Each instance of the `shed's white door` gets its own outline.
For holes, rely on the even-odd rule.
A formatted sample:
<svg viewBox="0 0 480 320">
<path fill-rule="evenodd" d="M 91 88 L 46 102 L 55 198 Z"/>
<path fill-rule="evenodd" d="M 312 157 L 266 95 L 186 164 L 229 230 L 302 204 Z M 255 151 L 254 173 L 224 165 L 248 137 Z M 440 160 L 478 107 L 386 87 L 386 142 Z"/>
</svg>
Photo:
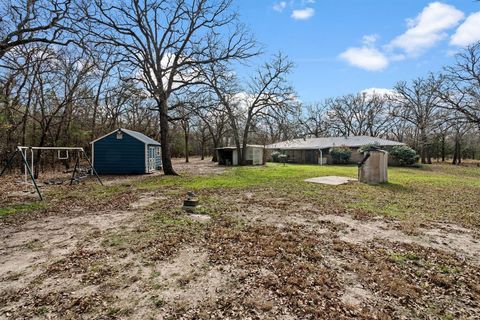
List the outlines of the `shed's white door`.
<svg viewBox="0 0 480 320">
<path fill-rule="evenodd" d="M 259 148 L 253 148 L 253 165 L 261 165 L 263 161 L 263 150 Z"/>
<path fill-rule="evenodd" d="M 148 156 L 148 164 L 149 172 L 152 172 L 156 170 L 156 162 L 155 151 L 155 147 L 149 147 Z"/>
</svg>

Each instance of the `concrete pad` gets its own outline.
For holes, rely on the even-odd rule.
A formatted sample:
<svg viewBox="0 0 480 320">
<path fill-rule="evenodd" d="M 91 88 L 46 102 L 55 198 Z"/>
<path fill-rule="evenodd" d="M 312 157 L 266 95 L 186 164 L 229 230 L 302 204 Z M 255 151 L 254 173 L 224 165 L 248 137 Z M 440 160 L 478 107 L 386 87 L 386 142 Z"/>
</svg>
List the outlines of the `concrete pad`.
<svg viewBox="0 0 480 320">
<path fill-rule="evenodd" d="M 321 177 L 312 178 L 304 180 L 304 181 L 309 182 L 320 184 L 333 185 L 340 185 L 349 183 L 351 181 L 357 181 L 357 179 L 347 177 L 335 176 L 325 176 Z"/>
<path fill-rule="evenodd" d="M 187 217 L 191 220 L 199 222 L 207 222 L 211 220 L 211 217 L 207 215 L 203 214 L 189 214 Z"/>
</svg>

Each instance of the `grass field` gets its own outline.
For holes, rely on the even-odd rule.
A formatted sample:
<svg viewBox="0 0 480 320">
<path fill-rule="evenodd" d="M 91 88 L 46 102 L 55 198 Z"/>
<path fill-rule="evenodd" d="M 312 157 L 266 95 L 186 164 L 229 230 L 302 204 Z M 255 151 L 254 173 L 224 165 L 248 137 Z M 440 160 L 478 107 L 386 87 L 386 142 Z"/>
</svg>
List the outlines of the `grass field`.
<svg viewBox="0 0 480 320">
<path fill-rule="evenodd" d="M 308 178 L 329 175 L 356 177 L 356 166 L 322 166 L 269 164 L 262 167 L 219 168 L 208 162 L 195 159 L 190 165 L 175 163 L 182 176 L 125 177 L 106 181 L 105 188 L 92 182 L 80 186 L 51 188 L 45 191 L 46 202 L 2 200 L 0 224 L 4 246 L 0 255 L 0 317 L 78 318 L 107 319 L 125 318 L 204 319 L 242 318 L 275 319 L 360 318 L 474 319 L 480 312 L 480 168 L 435 165 L 418 168 L 389 168 L 389 183 L 380 185 L 350 184 L 338 186 L 328 186 L 303 182 Z M 181 211 L 182 200 L 190 189 L 198 194 L 202 206 L 195 217 Z"/>
<path fill-rule="evenodd" d="M 226 188 L 230 189 L 263 188 L 273 189 L 283 196 L 298 198 L 308 198 L 315 201 L 333 203 L 348 208 L 361 208 L 371 213 L 403 219 L 426 219 L 438 221 L 448 221 L 475 225 L 480 226 L 479 207 L 480 183 L 480 167 L 465 168 L 446 165 L 440 166 L 417 168 L 389 168 L 389 183 L 376 186 L 357 184 L 334 187 L 303 182 L 308 178 L 329 175 L 343 176 L 357 178 L 357 166 L 280 165 L 276 164 L 269 164 L 264 167 L 253 167 L 235 168 L 222 175 L 204 176 L 185 176 L 180 178 L 174 177 L 160 179 L 149 179 L 139 184 L 138 187 L 153 190 L 159 189 L 160 187 L 173 185 L 187 189 L 198 190 Z"/>
<path fill-rule="evenodd" d="M 56 205 L 58 200 L 77 200 L 94 201 L 108 198 L 134 189 L 139 190 L 160 191 L 173 185 L 176 189 L 193 190 L 203 193 L 209 190 L 227 189 L 231 190 L 240 189 L 259 188 L 273 190 L 286 197 L 305 198 L 322 203 L 333 203 L 338 206 L 348 208 L 360 208 L 369 213 L 404 219 L 443 221 L 480 226 L 479 207 L 480 183 L 480 167 L 462 167 L 446 165 L 425 166 L 421 168 L 389 168 L 389 183 L 373 186 L 362 184 L 353 184 L 334 187 L 303 182 L 308 178 L 329 175 L 343 176 L 356 178 L 357 172 L 356 166 L 283 165 L 270 163 L 263 167 L 236 167 L 222 174 L 197 176 L 186 174 L 179 177 L 157 177 L 144 179 L 131 183 L 119 184 L 103 187 L 93 184 L 86 188 L 63 188 L 46 192 L 47 204 Z M 0 208 L 0 216 L 44 208 L 37 202 L 10 205 Z"/>
</svg>

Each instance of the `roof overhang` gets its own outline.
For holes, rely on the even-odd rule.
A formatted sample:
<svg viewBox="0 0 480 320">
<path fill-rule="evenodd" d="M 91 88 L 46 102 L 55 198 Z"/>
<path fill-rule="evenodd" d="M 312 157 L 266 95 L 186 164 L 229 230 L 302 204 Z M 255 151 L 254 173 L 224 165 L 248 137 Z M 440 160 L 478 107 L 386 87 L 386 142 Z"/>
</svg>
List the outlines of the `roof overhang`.
<svg viewBox="0 0 480 320">
<path fill-rule="evenodd" d="M 110 135 L 120 131 L 121 133 L 126 134 L 135 139 L 149 146 L 156 146 L 161 147 L 161 144 L 159 143 L 147 143 L 138 139 L 138 138 L 130 134 L 126 131 L 121 128 L 119 128 L 115 130 L 100 137 L 89 143 L 92 144 L 93 144 L 98 141 L 101 140 Z"/>
</svg>

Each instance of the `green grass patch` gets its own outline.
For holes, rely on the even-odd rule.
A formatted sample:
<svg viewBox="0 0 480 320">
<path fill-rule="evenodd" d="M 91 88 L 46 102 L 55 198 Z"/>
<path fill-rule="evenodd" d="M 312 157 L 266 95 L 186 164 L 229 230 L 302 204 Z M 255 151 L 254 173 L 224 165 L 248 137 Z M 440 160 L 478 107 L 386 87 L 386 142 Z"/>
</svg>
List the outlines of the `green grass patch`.
<svg viewBox="0 0 480 320">
<path fill-rule="evenodd" d="M 46 194 L 47 201 L 12 205 L 0 209 L 0 217 L 21 212 L 37 210 L 43 206 L 48 207 L 59 202 L 74 200 L 101 202 L 128 192 L 152 191 L 173 198 L 183 197 L 186 191 L 193 190 L 200 196 L 201 212 L 215 217 L 231 209 L 231 197 L 223 201 L 221 193 L 241 196 L 245 192 L 254 193 L 257 198 L 280 197 L 291 199 L 292 203 L 301 201 L 313 204 L 317 207 L 331 207 L 362 210 L 370 215 L 380 215 L 404 220 L 413 219 L 454 222 L 463 224 L 480 226 L 480 167 L 466 167 L 447 165 L 426 165 L 416 168 L 389 167 L 389 183 L 377 185 L 369 185 L 358 183 L 336 186 L 307 183 L 304 179 L 323 176 L 336 176 L 357 177 L 357 167 L 353 165 L 304 165 L 268 163 L 264 166 L 231 167 L 227 169 L 224 173 L 198 176 L 187 174 L 180 176 L 154 176 L 109 186 L 102 186 L 95 184 L 65 188 L 53 189 Z M 153 221 L 160 225 L 180 225 L 189 223 L 172 215 L 159 214 Z"/>
<path fill-rule="evenodd" d="M 39 202 L 31 202 L 33 203 L 29 203 L 17 204 L 1 208 L 0 209 L 0 218 L 6 216 L 14 214 L 27 212 L 34 211 L 40 209 L 44 207 L 44 204 Z"/>
<path fill-rule="evenodd" d="M 362 209 L 370 214 L 381 215 L 399 219 L 421 218 L 427 220 L 461 222 L 459 223 L 480 225 L 480 167 L 462 167 L 447 165 L 431 165 L 414 168 L 389 167 L 389 183 L 374 185 L 356 183 L 338 186 L 329 186 L 304 182 L 307 178 L 336 175 L 357 178 L 357 167 L 353 165 L 329 165 L 325 166 L 313 165 L 302 165 L 270 163 L 264 166 L 254 167 L 234 167 L 221 174 L 205 176 L 194 176 L 188 175 L 175 177 L 167 176 L 153 177 L 137 182 L 135 186 L 140 189 L 168 191 L 174 188 L 175 192 L 184 192 L 188 190 L 203 192 L 220 189 L 234 190 L 240 193 L 250 190 L 255 193 L 260 193 L 266 190 L 274 190 L 283 197 L 290 197 L 294 200 L 301 199 L 312 201 L 320 206 L 330 205 L 334 204 L 338 207 Z"/>
<path fill-rule="evenodd" d="M 103 245 L 107 247 L 115 247 L 122 246 L 126 244 L 126 240 L 123 234 L 117 233 L 112 233 L 108 235 L 107 235 L 102 242 Z"/>
<path fill-rule="evenodd" d="M 403 265 L 405 263 L 409 261 L 417 261 L 420 259 L 419 258 L 416 254 L 412 253 L 392 253 L 389 258 L 390 260 L 391 261 L 397 264 Z"/>
<path fill-rule="evenodd" d="M 146 179 L 137 183 L 136 186 L 141 189 L 154 190 L 166 186 L 176 186 L 194 190 L 224 188 L 242 188 L 268 186 L 280 186 L 285 183 L 303 183 L 303 180 L 312 177 L 326 175 L 342 175 L 352 177 L 357 175 L 355 166 L 323 166 L 301 165 L 282 165 L 269 163 L 265 166 L 251 167 L 234 167 L 222 174 L 218 174 L 206 176 L 163 176 Z"/>
<path fill-rule="evenodd" d="M 169 214 L 163 213 L 164 212 L 159 212 L 154 214 L 153 213 L 152 219 L 155 225 L 160 225 L 160 226 L 164 225 L 169 226 L 167 225 L 174 226 L 183 226 L 193 224 L 193 221 L 185 219 L 184 217 L 175 217 Z"/>
</svg>

